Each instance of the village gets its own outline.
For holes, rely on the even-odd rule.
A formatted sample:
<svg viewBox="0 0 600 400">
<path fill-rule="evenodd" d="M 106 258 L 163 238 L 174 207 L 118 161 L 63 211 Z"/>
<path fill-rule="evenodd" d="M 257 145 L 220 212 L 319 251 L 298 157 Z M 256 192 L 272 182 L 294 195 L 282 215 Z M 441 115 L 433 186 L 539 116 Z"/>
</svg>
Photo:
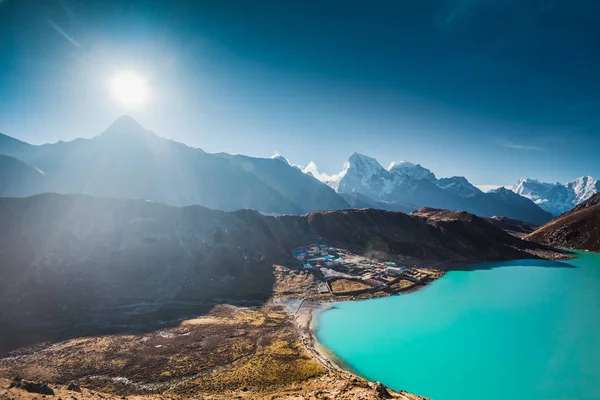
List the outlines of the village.
<svg viewBox="0 0 600 400">
<path fill-rule="evenodd" d="M 313 244 L 306 246 L 292 249 L 292 256 L 298 261 L 298 267 L 302 270 L 313 274 L 321 283 L 319 292 L 324 293 L 330 293 L 337 296 L 357 295 L 382 291 L 396 293 L 429 283 L 435 276 L 430 270 L 412 265 L 401 265 L 393 261 L 381 261 L 354 254 L 344 249 L 332 247 L 326 244 Z"/>
</svg>

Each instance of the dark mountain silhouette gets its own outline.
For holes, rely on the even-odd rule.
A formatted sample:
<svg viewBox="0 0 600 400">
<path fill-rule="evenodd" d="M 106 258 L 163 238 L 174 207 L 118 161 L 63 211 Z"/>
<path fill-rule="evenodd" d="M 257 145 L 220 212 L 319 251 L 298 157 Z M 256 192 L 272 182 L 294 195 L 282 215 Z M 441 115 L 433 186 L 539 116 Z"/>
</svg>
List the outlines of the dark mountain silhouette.
<svg viewBox="0 0 600 400">
<path fill-rule="evenodd" d="M 512 219 L 505 217 L 501 217 L 496 216 L 489 218 L 484 218 L 489 222 L 493 224 L 503 230 L 513 235 L 518 237 L 522 237 L 536 230 L 537 227 L 522 221 Z"/>
<path fill-rule="evenodd" d="M 159 137 L 142 127 L 130 117 L 121 117 L 102 134 L 97 137 L 37 146 L 33 146 L 5 138 L 0 143 L 0 152 L 13 153 L 22 160 L 46 172 L 46 190 L 61 193 L 77 193 L 104 196 L 147 199 L 180 206 L 199 204 L 215 209 L 230 210 L 249 208 L 268 213 L 301 213 L 315 209 L 336 208 L 348 206 L 344 201 L 322 184 L 309 177 L 296 177 L 301 173 L 291 166 L 271 165 L 258 169 L 263 179 L 229 159 Z M 276 179 L 266 179 L 268 166 L 274 168 L 273 175 L 293 176 L 295 180 L 286 185 L 277 185 Z M 321 194 L 311 198 L 300 193 L 314 193 Z M 276 185 L 277 189 L 271 186 L 266 181 Z M 289 170 L 280 173 L 283 168 Z"/>
<path fill-rule="evenodd" d="M 292 167 L 286 162 L 276 158 L 267 159 L 250 157 L 242 155 L 231 155 L 223 153 L 220 156 L 227 159 L 245 171 L 251 173 L 263 182 L 283 195 L 288 200 L 300 206 L 303 212 L 309 212 L 315 210 L 332 210 L 350 208 L 350 204 L 337 194 L 333 189 L 296 168 Z"/>
<path fill-rule="evenodd" d="M 509 234 L 495 224 L 490 222 L 488 218 L 479 217 L 475 215 L 462 211 L 458 211 L 438 209 L 428 207 L 424 207 L 410 214 L 445 232 L 452 232 L 452 236 L 456 241 L 453 245 L 454 251 L 468 253 L 474 253 L 483 252 L 485 248 L 496 242 L 500 243 L 504 246 L 513 247 L 516 252 L 522 253 L 522 249 L 531 249 L 528 243 L 514 236 Z M 514 253 L 508 258 L 519 258 L 518 254 Z M 510 250 L 506 249 L 502 251 L 505 254 L 510 253 Z M 492 248 L 492 255 L 497 251 Z"/>
</svg>

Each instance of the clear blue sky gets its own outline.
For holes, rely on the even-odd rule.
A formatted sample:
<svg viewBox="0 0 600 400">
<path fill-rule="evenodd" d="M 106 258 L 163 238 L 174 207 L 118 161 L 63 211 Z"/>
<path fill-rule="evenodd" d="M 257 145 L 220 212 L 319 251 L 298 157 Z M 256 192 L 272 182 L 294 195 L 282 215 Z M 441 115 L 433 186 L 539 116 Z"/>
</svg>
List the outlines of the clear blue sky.
<svg viewBox="0 0 600 400">
<path fill-rule="evenodd" d="M 206 1 L 180 2 L 104 0 L 96 2 L 68 0 L 0 0 L 0 132 L 35 144 L 97 135 L 124 112 L 160 135 L 209 151 L 268 157 L 276 150 L 298 165 L 314 160 L 322 171 L 336 173 L 354 150 L 375 157 L 384 165 L 395 159 L 421 163 L 440 176 L 463 175 L 476 184 L 512 184 L 522 175 L 550 181 L 571 179 L 584 174 L 600 177 L 600 4 L 597 0 L 561 1 L 488 0 L 338 1 Z M 153 93 L 146 107 L 126 110 L 113 101 L 107 90 L 109 76 L 122 69 L 135 69 L 147 76 Z"/>
</svg>

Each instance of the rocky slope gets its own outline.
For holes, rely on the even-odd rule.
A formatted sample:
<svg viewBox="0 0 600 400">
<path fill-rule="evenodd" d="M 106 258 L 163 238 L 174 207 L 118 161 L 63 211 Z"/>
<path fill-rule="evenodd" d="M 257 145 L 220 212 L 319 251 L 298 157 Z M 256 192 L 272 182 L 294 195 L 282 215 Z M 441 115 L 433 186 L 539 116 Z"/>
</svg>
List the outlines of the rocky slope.
<svg viewBox="0 0 600 400">
<path fill-rule="evenodd" d="M 413 204 L 418 207 L 426 206 L 431 207 L 467 211 L 482 216 L 502 215 L 514 219 L 522 220 L 535 224 L 543 224 L 553 217 L 531 201 L 511 192 L 500 190 L 484 193 L 463 177 L 437 178 L 431 171 L 420 165 L 407 162 L 391 163 L 387 170 L 375 159 L 355 152 L 350 157 L 343 171 L 333 177 L 319 173 L 313 162 L 305 171 L 327 183 L 343 196 L 349 196 L 358 193 L 363 197 L 362 204 L 368 203 L 363 199 L 369 199 L 373 206 L 386 209 L 395 210 L 395 204 Z"/>
<path fill-rule="evenodd" d="M 443 210 L 424 207 L 410 214 L 445 232 L 451 232 L 455 241 L 452 245 L 455 251 L 465 254 L 474 253 L 483 253 L 487 247 L 491 259 L 498 259 L 503 257 L 512 258 L 521 258 L 525 250 L 530 251 L 545 250 L 536 246 L 530 247 L 528 242 L 509 234 L 488 219 L 484 218 L 462 211 Z M 502 243 L 502 249 L 496 247 L 492 243 Z"/>
<path fill-rule="evenodd" d="M 50 325 L 83 326 L 86 318 L 94 319 L 90 323 L 113 323 L 133 316 L 113 310 L 135 303 L 204 302 L 216 299 L 265 300 L 271 295 L 274 282 L 273 264 L 291 261 L 290 248 L 321 240 L 357 248 L 369 248 L 381 253 L 416 257 L 436 263 L 450 260 L 463 261 L 532 257 L 527 251 L 544 247 L 528 242 L 522 242 L 483 220 L 468 213 L 448 214 L 444 221 L 423 210 L 414 216 L 396 212 L 369 209 L 315 212 L 302 216 L 269 217 L 250 210 L 231 212 L 215 211 L 199 206 L 177 208 L 147 201 L 100 198 L 77 195 L 44 194 L 26 198 L 0 198 L 0 318 L 4 331 L 0 343 L 6 349 L 33 340 Z"/>
<path fill-rule="evenodd" d="M 506 232 L 518 237 L 522 237 L 536 230 L 538 228 L 535 226 L 521 221 L 503 217 L 494 216 L 490 218 L 486 218 L 487 221 L 493 224 Z"/>
<path fill-rule="evenodd" d="M 524 238 L 539 243 L 560 247 L 600 252 L 600 192 L 580 204 L 572 210 L 556 218 Z"/>
<path fill-rule="evenodd" d="M 524 178 L 514 185 L 511 190 L 516 193 L 533 201 L 545 210 L 556 216 L 567 212 L 594 195 L 600 191 L 600 182 L 590 176 L 583 176 L 565 183 L 546 183 L 533 179 Z"/>
</svg>

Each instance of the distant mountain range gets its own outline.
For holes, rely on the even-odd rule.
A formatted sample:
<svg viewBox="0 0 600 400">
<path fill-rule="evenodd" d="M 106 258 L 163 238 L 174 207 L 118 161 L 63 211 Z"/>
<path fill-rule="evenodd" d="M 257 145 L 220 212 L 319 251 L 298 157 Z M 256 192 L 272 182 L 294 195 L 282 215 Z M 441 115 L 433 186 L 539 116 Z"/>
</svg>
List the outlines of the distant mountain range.
<svg viewBox="0 0 600 400">
<path fill-rule="evenodd" d="M 36 146 L 25 143 L 4 135 L 0 135 L 0 152 L 6 155 L 0 162 L 1 173 L 7 176 L 0 187 L 3 196 L 24 196 L 40 192 L 74 193 L 114 197 L 141 198 L 178 206 L 199 204 L 210 208 L 224 210 L 255 209 L 264 213 L 283 214 L 302 214 L 318 209 L 344 209 L 352 207 L 331 188 L 276 159 L 262 159 L 222 154 L 212 154 L 160 137 L 145 129 L 130 117 L 120 117 L 102 134 L 93 138 Z"/>
<path fill-rule="evenodd" d="M 425 206 L 447 209 L 467 211 L 482 216 L 503 216 L 540 225 L 551 219 L 552 215 L 543 210 L 532 201 L 504 188 L 485 193 L 470 183 L 466 178 L 457 176 L 439 179 L 428 169 L 420 165 L 404 161 L 390 164 L 386 169 L 375 159 L 359 153 L 354 153 L 350 157 L 343 170 L 334 176 L 330 176 L 320 173 L 314 163 L 309 164 L 303 171 L 331 186 L 352 204 L 351 195 L 356 197 L 355 205 L 372 204 L 389 209 L 408 208 L 412 205 L 415 209 Z"/>
<path fill-rule="evenodd" d="M 26 196 L 43 192 L 74 193 L 112 197 L 140 198 L 178 206 L 197 204 L 221 210 L 255 209 L 266 214 L 302 214 L 317 210 L 335 210 L 353 208 L 378 208 L 409 213 L 423 206 L 465 211 L 486 217 L 502 216 L 540 225 L 552 219 L 548 205 L 559 201 L 546 196 L 560 192 L 574 206 L 591 191 L 598 191 L 598 181 L 559 185 L 539 184 L 545 189 L 535 191 L 525 182 L 520 190 L 498 189 L 485 194 L 463 177 L 438 178 L 426 167 L 404 161 L 390 164 L 387 169 L 373 158 L 357 153 L 351 155 L 343 170 L 332 176 L 320 173 L 313 162 L 302 170 L 281 156 L 266 159 L 221 153 L 212 154 L 160 137 L 145 129 L 130 117 L 125 116 L 116 120 L 104 133 L 92 138 L 37 146 L 0 134 L 0 196 Z"/>
<path fill-rule="evenodd" d="M 516 193 L 533 201 L 543 209 L 555 215 L 559 215 L 569 211 L 578 205 L 600 192 L 600 181 L 595 179 L 590 176 L 583 176 L 565 183 L 546 183 L 533 179 L 524 178 L 514 185 L 511 190 Z"/>
</svg>

